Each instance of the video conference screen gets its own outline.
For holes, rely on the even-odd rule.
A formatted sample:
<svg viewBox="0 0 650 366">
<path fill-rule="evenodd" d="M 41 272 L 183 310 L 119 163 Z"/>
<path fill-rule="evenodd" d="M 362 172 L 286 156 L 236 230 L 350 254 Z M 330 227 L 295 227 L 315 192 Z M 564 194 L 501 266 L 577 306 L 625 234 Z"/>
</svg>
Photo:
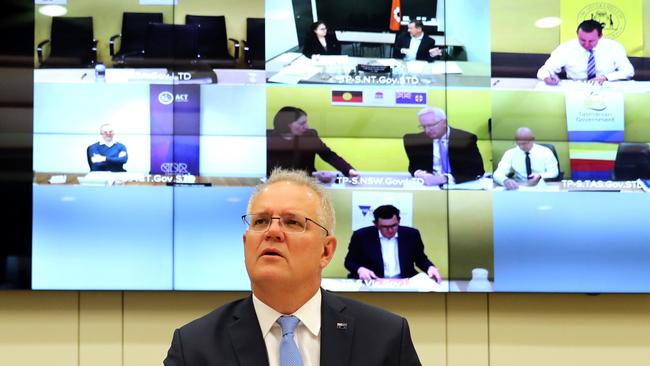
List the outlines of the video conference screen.
<svg viewBox="0 0 650 366">
<path fill-rule="evenodd" d="M 329 2 L 271 0 L 202 2 L 197 0 L 81 1 L 35 5 L 33 146 L 32 289 L 171 290 L 235 291 L 251 289 L 244 265 L 242 236 L 247 227 L 242 221 L 250 195 L 275 166 L 305 170 L 324 186 L 335 207 L 338 248 L 332 261 L 323 271 L 323 288 L 339 291 L 650 293 L 650 260 L 648 219 L 650 171 L 650 26 L 642 16 L 643 1 L 523 1 L 489 0 L 437 1 L 424 10 L 420 1 L 401 0 L 401 7 L 420 11 L 403 18 L 388 0 L 380 7 L 339 4 L 370 17 L 365 30 L 343 13 L 328 10 Z M 324 21 L 327 35 L 304 26 L 305 8 L 310 22 Z M 313 49 L 286 41 L 313 38 Z"/>
</svg>

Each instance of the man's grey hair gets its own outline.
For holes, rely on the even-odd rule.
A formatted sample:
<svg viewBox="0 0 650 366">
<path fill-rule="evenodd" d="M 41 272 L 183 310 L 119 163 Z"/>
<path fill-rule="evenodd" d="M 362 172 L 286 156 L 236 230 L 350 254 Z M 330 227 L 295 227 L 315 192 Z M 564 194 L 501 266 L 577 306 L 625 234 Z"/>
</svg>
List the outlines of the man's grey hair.
<svg viewBox="0 0 650 366">
<path fill-rule="evenodd" d="M 423 115 L 433 113 L 437 121 L 444 120 L 448 119 L 447 118 L 446 113 L 440 108 L 427 106 L 420 110 L 417 114 L 418 118 L 422 116 Z"/>
<path fill-rule="evenodd" d="M 257 185 L 255 191 L 248 201 L 247 212 L 251 213 L 252 203 L 265 188 L 273 184 L 283 182 L 288 182 L 307 187 L 316 193 L 320 200 L 320 211 L 318 219 L 320 224 L 324 226 L 332 234 L 335 226 L 335 212 L 332 203 L 323 186 L 317 183 L 316 179 L 308 175 L 305 171 L 279 168 L 275 168 L 269 177 L 264 183 Z"/>
</svg>

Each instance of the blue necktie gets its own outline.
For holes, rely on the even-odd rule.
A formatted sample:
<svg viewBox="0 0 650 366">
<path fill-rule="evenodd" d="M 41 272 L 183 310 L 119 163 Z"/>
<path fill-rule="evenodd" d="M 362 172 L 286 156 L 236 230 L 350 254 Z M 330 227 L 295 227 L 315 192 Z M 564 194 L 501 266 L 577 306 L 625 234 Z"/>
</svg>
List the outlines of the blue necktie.
<svg viewBox="0 0 650 366">
<path fill-rule="evenodd" d="M 438 142 L 440 161 L 441 168 L 441 172 L 442 174 L 446 174 L 450 173 L 448 156 L 447 152 L 448 152 L 444 142 L 443 139 L 439 139 Z"/>
<path fill-rule="evenodd" d="M 303 364 L 300 353 L 294 339 L 294 332 L 300 320 L 297 317 L 284 315 L 279 317 L 276 322 L 282 327 L 282 337 L 280 347 L 280 366 L 303 366 Z"/>
<path fill-rule="evenodd" d="M 588 63 L 587 72 L 587 79 L 591 79 L 595 77 L 596 75 L 596 71 L 595 58 L 593 52 L 593 50 L 590 50 L 589 53 Z"/>
</svg>

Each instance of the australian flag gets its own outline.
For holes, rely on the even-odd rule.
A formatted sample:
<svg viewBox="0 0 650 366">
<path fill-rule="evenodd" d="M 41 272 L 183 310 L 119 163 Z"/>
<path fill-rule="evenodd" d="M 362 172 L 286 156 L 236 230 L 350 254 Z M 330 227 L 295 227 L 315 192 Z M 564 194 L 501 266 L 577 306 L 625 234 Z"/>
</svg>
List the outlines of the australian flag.
<svg viewBox="0 0 650 366">
<path fill-rule="evenodd" d="M 395 103 L 398 104 L 427 105 L 426 93 L 420 92 L 396 92 L 395 95 L 396 99 Z"/>
</svg>

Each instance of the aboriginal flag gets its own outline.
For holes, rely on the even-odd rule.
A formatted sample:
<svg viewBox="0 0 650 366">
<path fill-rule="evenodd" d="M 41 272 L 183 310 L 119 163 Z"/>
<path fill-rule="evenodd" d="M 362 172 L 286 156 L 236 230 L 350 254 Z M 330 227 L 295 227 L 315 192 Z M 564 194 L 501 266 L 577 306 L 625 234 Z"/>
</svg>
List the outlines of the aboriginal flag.
<svg viewBox="0 0 650 366">
<path fill-rule="evenodd" d="M 332 90 L 332 102 L 343 103 L 363 103 L 363 91 L 336 91 Z"/>
</svg>

